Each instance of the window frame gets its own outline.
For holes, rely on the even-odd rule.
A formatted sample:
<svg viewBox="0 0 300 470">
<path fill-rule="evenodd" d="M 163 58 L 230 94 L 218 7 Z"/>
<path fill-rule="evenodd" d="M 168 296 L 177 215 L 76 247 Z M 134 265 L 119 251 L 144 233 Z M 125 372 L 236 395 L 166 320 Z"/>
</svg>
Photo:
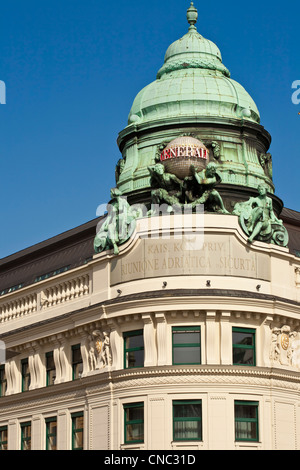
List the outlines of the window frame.
<svg viewBox="0 0 300 470">
<path fill-rule="evenodd" d="M 50 417 L 45 419 L 46 431 L 46 450 L 57 450 L 57 417 Z M 49 438 L 52 438 L 50 437 L 55 437 L 56 442 L 55 447 L 55 449 L 51 449 L 49 443 Z M 52 423 L 55 422 L 56 424 L 55 433 L 51 432 L 50 433 L 49 427 L 50 423 Z"/>
<path fill-rule="evenodd" d="M 200 365 L 202 360 L 201 355 L 201 326 L 197 325 L 193 326 L 173 326 L 172 329 L 172 365 Z M 175 349 L 185 348 L 192 347 L 199 347 L 199 362 L 175 362 L 174 357 Z M 175 343 L 174 340 L 174 333 L 178 332 L 182 331 L 181 332 L 187 331 L 185 332 L 195 332 L 199 333 L 199 343 Z"/>
<path fill-rule="evenodd" d="M 7 381 L 5 369 L 5 365 L 0 365 L 0 397 L 4 397 L 6 393 L 7 389 Z"/>
<path fill-rule="evenodd" d="M 144 349 L 144 334 L 143 329 L 138 329 L 140 330 L 134 330 L 126 332 L 123 332 L 123 341 L 124 343 L 123 347 L 124 361 L 123 360 L 124 369 L 131 369 L 135 368 L 144 367 L 144 365 L 145 355 L 143 354 L 143 365 L 131 366 L 127 365 L 127 353 L 138 351 L 143 351 L 144 354 L 145 347 Z M 128 348 L 126 346 L 126 339 L 130 337 L 134 337 L 135 336 L 142 336 L 143 340 L 143 346 Z"/>
<path fill-rule="evenodd" d="M 123 404 L 124 420 L 124 444 L 139 444 L 144 443 L 145 435 L 145 406 L 144 402 L 136 402 L 132 403 L 129 403 Z M 136 424 L 142 424 L 143 426 L 143 439 L 128 440 L 127 437 L 127 426 L 129 425 L 133 425 Z M 126 411 L 131 408 L 143 408 L 143 419 L 133 420 L 131 420 L 127 421 Z"/>
<path fill-rule="evenodd" d="M 75 380 L 80 379 L 81 376 L 79 372 L 77 370 L 77 366 L 81 363 L 83 368 L 83 360 L 81 352 L 81 344 L 79 343 L 77 344 L 72 345 L 71 349 L 72 359 L 72 380 Z M 79 361 L 75 361 L 74 358 L 74 352 L 76 351 L 79 350 L 80 352 L 80 356 L 81 360 Z M 78 377 L 75 375 L 77 375 L 77 371 L 78 373 Z"/>
<path fill-rule="evenodd" d="M 6 426 L 1 426 L 0 429 L 0 450 L 8 450 L 8 427 Z M 3 439 L 3 437 L 2 433 L 6 433 L 6 440 Z M 5 448 L 2 447 L 5 446 Z"/>
<path fill-rule="evenodd" d="M 232 327 L 232 361 L 233 365 L 242 366 L 255 367 L 256 365 L 256 329 L 252 328 L 234 327 Z M 238 363 L 234 362 L 234 351 L 237 349 L 244 349 L 253 350 L 253 364 L 245 363 Z M 241 333 L 248 333 L 252 334 L 253 340 L 253 344 L 251 345 L 246 345 L 235 343 L 233 341 L 233 334 L 234 332 Z"/>
<path fill-rule="evenodd" d="M 235 435 L 235 442 L 259 442 L 259 403 L 258 401 L 246 400 L 234 400 L 234 413 Z M 256 423 L 256 437 L 254 438 L 238 438 L 237 435 L 236 425 L 238 422 L 251 423 Z M 252 406 L 255 410 L 255 414 L 256 414 L 255 418 L 237 418 L 236 416 L 236 412 L 235 407 L 237 406 Z"/>
<path fill-rule="evenodd" d="M 24 422 L 20 424 L 21 430 L 21 450 L 31 450 L 31 440 L 32 434 L 31 423 L 29 420 L 28 422 Z M 25 428 L 31 429 L 30 430 L 30 436 L 25 438 L 24 433 Z M 24 444 L 28 442 L 30 442 L 29 447 L 29 449 L 24 449 Z"/>
<path fill-rule="evenodd" d="M 31 377 L 28 358 L 25 358 L 21 360 L 21 391 L 24 392 L 29 390 L 30 389 Z M 25 374 L 24 369 L 25 365 L 28 370 Z M 26 379 L 28 379 L 28 384 L 26 387 Z"/>
<path fill-rule="evenodd" d="M 203 440 L 203 430 L 202 409 L 202 400 L 196 399 L 189 399 L 185 400 L 173 400 L 172 403 L 172 417 L 173 433 L 172 437 L 174 442 L 195 441 L 202 442 Z M 175 422 L 185 422 L 187 421 L 191 421 L 200 422 L 201 424 L 201 436 L 198 438 L 175 438 Z M 174 414 L 174 407 L 178 405 L 190 405 L 195 404 L 200 404 L 201 408 L 201 414 L 200 418 L 175 418 Z"/>
<path fill-rule="evenodd" d="M 82 428 L 76 428 L 75 426 L 76 418 L 83 418 L 84 421 L 84 412 L 82 411 L 79 412 L 73 413 L 71 414 L 72 426 L 72 440 L 71 444 L 72 446 L 72 450 L 84 450 L 84 422 Z M 78 447 L 75 447 L 76 435 L 78 433 L 82 433 L 82 446 Z"/>
<path fill-rule="evenodd" d="M 45 356 L 46 362 L 45 366 L 46 368 L 46 387 L 54 385 L 54 381 L 52 384 L 50 379 L 51 379 L 50 375 L 53 370 L 55 373 L 55 379 L 56 377 L 56 369 L 54 359 L 54 355 L 53 351 L 48 351 Z M 48 358 L 52 358 L 53 360 L 54 368 L 52 368 L 48 367 Z"/>
</svg>

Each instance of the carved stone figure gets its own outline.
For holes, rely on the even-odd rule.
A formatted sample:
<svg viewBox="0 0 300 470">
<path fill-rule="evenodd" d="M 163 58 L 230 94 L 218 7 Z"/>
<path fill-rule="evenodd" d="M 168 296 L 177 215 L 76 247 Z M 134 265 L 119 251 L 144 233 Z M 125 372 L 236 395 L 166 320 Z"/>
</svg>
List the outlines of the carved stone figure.
<svg viewBox="0 0 300 470">
<path fill-rule="evenodd" d="M 137 216 L 136 212 L 132 210 L 126 198 L 122 197 L 122 193 L 116 188 L 111 189 L 111 201 L 108 205 L 108 214 L 94 240 L 94 248 L 96 253 L 99 253 L 105 250 L 113 248 L 115 254 L 119 254 L 119 246 L 127 241 L 134 231 L 136 224 L 136 220 Z"/>
<path fill-rule="evenodd" d="M 195 167 L 191 166 L 192 174 L 194 176 L 185 178 L 183 186 L 185 201 L 193 207 L 199 204 L 204 204 L 206 210 L 228 214 L 228 212 L 225 208 L 223 201 L 219 193 L 214 187 L 221 182 L 221 178 L 217 171 L 216 163 L 210 162 L 205 169 L 200 172 L 195 171 Z"/>
<path fill-rule="evenodd" d="M 115 170 L 115 178 L 117 184 L 121 175 L 125 165 L 125 160 L 122 158 L 118 160 Z"/>
<path fill-rule="evenodd" d="M 248 242 L 251 243 L 255 240 L 263 241 L 269 243 L 273 243 L 282 246 L 287 246 L 288 240 L 288 233 L 283 224 L 282 220 L 279 220 L 274 213 L 273 208 L 272 199 L 267 196 L 267 188 L 263 185 L 258 185 L 258 197 L 251 197 L 248 201 L 236 204 L 233 211 L 234 214 L 239 216 L 239 222 L 243 230 L 248 236 Z"/>
<path fill-rule="evenodd" d="M 214 158 L 217 160 L 221 157 L 220 148 L 220 146 L 218 142 L 214 141 L 212 141 L 211 144 L 211 146 L 213 153 Z"/>
<path fill-rule="evenodd" d="M 270 178 L 272 179 L 273 177 L 272 160 L 272 156 L 270 153 L 264 154 L 263 153 L 259 155 L 259 160 L 261 165 L 264 170 L 266 175 Z"/>
<path fill-rule="evenodd" d="M 291 331 L 290 326 L 285 325 L 280 328 L 276 327 L 272 329 L 271 345 L 270 350 L 270 358 L 273 363 L 278 363 L 285 366 L 292 366 L 300 369 L 300 339 L 299 332 L 295 331 Z"/>
<path fill-rule="evenodd" d="M 182 181 L 173 174 L 167 173 L 165 171 L 164 165 L 158 163 L 151 167 L 148 167 L 151 177 L 151 186 L 153 189 L 151 193 L 152 199 L 152 203 L 160 205 L 165 204 L 172 206 L 180 205 L 180 199 L 182 195 Z"/>
<path fill-rule="evenodd" d="M 94 330 L 88 339 L 88 358 L 89 368 L 91 371 L 109 366 L 111 366 L 111 358 L 110 341 L 108 333 L 104 331 L 100 332 L 99 330 Z"/>
</svg>

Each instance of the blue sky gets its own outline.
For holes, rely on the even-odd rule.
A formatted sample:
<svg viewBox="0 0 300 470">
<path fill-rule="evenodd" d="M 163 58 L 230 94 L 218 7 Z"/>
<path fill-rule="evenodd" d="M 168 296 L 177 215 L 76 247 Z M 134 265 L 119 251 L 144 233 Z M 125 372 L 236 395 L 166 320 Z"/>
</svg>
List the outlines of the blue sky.
<svg viewBox="0 0 300 470">
<path fill-rule="evenodd" d="M 186 11 L 190 4 L 189 0 L 115 0 L 111 2 L 96 0 L 11 0 L 1 3 L 0 26 L 0 79 L 6 83 L 6 105 L 0 105 L 1 206 L 0 259 L 95 218 L 97 206 L 109 202 L 110 188 L 115 185 L 114 174 L 115 165 L 120 156 L 116 141 L 119 132 L 125 127 L 132 102 L 139 90 L 154 80 L 169 45 L 187 32 Z M 216 43 L 221 51 L 224 63 L 231 73 L 232 78 L 241 83 L 254 99 L 260 111 L 262 124 L 272 135 L 271 148 L 276 195 L 282 199 L 286 207 L 300 211 L 299 178 L 300 106 L 292 103 L 292 82 L 300 80 L 299 1 L 281 2 L 264 0 L 248 2 L 216 0 L 212 2 L 194 0 L 199 12 L 197 28 L 202 35 Z"/>
</svg>

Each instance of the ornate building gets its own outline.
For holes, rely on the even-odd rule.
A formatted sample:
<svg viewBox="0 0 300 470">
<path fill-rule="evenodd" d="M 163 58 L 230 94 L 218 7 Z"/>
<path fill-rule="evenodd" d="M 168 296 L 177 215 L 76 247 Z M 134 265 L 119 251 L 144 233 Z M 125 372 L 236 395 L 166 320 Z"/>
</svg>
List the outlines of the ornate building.
<svg viewBox="0 0 300 470">
<path fill-rule="evenodd" d="M 245 89 L 231 78 L 217 46 L 196 32 L 197 12 L 192 3 L 187 15 L 189 26 L 187 34 L 169 46 L 155 81 L 142 89 L 133 102 L 127 125 L 119 135 L 118 143 L 122 156 L 116 166 L 116 188 L 112 188 L 107 215 L 1 260 L 0 285 L 0 332 L 2 359 L 0 370 L 0 448 L 5 449 L 167 450 L 228 449 L 300 449 L 300 213 L 286 208 L 276 195 L 272 177 L 272 158 L 269 152 L 271 137 L 261 124 L 258 108 Z"/>
</svg>

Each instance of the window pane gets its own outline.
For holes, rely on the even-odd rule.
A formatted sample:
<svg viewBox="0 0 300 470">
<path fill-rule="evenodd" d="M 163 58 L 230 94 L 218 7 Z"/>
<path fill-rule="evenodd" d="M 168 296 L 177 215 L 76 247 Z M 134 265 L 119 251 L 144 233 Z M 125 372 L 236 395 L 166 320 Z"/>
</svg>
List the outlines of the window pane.
<svg viewBox="0 0 300 470">
<path fill-rule="evenodd" d="M 181 347 L 179 348 L 174 348 L 173 359 L 174 364 L 191 364 L 195 363 L 199 364 L 200 362 L 200 347 Z"/>
<path fill-rule="evenodd" d="M 257 440 L 257 426 L 255 422 L 236 422 L 236 427 L 235 425 L 236 431 L 236 440 Z"/>
<path fill-rule="evenodd" d="M 137 405 L 128 406 L 124 407 L 125 414 L 124 419 L 125 417 L 125 442 L 143 442 L 144 438 L 144 407 L 142 403 L 142 405 L 136 404 Z"/>
<path fill-rule="evenodd" d="M 81 352 L 80 348 L 75 348 L 77 349 L 73 349 L 73 363 L 81 362 L 82 358 L 81 360 Z"/>
<path fill-rule="evenodd" d="M 193 417 L 197 418 L 201 418 L 201 404 L 192 404 L 186 403 L 188 404 L 180 404 L 174 405 L 174 418 L 189 418 Z"/>
<path fill-rule="evenodd" d="M 236 418 L 256 419 L 257 413 L 257 407 L 254 405 L 235 405 L 235 414 Z"/>
<path fill-rule="evenodd" d="M 0 450 L 8 450 L 7 439 L 8 441 L 8 432 L 6 428 L 0 430 Z"/>
<path fill-rule="evenodd" d="M 31 425 L 23 425 L 21 429 L 22 440 L 21 447 L 22 445 L 22 450 L 30 450 L 31 448 Z"/>
<path fill-rule="evenodd" d="M 56 450 L 57 446 L 56 442 L 57 426 L 57 422 L 55 421 L 49 421 L 51 422 L 47 422 L 47 450 Z"/>
<path fill-rule="evenodd" d="M 142 423 L 137 423 L 135 424 L 130 424 L 126 426 L 126 442 L 135 441 L 143 441 L 144 439 L 144 424 Z"/>
<path fill-rule="evenodd" d="M 47 366 L 46 364 L 47 369 L 54 369 L 55 367 L 54 358 L 52 353 L 51 355 L 47 355 Z"/>
<path fill-rule="evenodd" d="M 173 340 L 174 344 L 184 344 L 195 343 L 199 344 L 200 342 L 200 332 L 174 332 L 173 335 Z"/>
<path fill-rule="evenodd" d="M 136 335 L 138 336 L 134 336 L 126 337 L 125 344 L 126 349 L 128 349 L 140 347 L 144 347 L 144 344 L 143 335 Z"/>
<path fill-rule="evenodd" d="M 245 440 L 258 441 L 258 404 L 240 403 L 235 403 L 235 440 Z"/>
<path fill-rule="evenodd" d="M 131 407 L 126 409 L 126 422 L 139 420 L 143 420 L 144 416 L 144 411 L 143 407 Z"/>
<path fill-rule="evenodd" d="M 201 440 L 201 427 L 202 429 L 201 421 L 183 421 L 179 422 L 175 422 L 174 425 L 174 440 Z"/>
<path fill-rule="evenodd" d="M 253 341 L 254 337 L 254 333 L 244 332 L 233 331 L 233 344 L 247 345 L 252 346 L 254 345 Z"/>
<path fill-rule="evenodd" d="M 130 351 L 126 353 L 126 367 L 130 368 L 131 367 L 143 367 L 144 363 L 144 351 L 142 350 L 138 351 Z"/>
<path fill-rule="evenodd" d="M 236 346 L 233 351 L 233 363 L 236 364 L 247 364 L 254 365 L 254 353 L 253 349 L 236 348 Z"/>
<path fill-rule="evenodd" d="M 83 449 L 83 429 L 84 419 L 83 415 L 79 415 L 72 418 L 73 432 L 73 449 Z"/>
<path fill-rule="evenodd" d="M 83 447 L 83 431 L 76 431 L 74 441 L 74 447 L 78 449 L 78 448 L 82 449 Z"/>
<path fill-rule="evenodd" d="M 185 402 L 179 403 L 173 402 L 173 436 L 174 440 L 202 440 L 202 409 L 201 402 Z"/>
</svg>

